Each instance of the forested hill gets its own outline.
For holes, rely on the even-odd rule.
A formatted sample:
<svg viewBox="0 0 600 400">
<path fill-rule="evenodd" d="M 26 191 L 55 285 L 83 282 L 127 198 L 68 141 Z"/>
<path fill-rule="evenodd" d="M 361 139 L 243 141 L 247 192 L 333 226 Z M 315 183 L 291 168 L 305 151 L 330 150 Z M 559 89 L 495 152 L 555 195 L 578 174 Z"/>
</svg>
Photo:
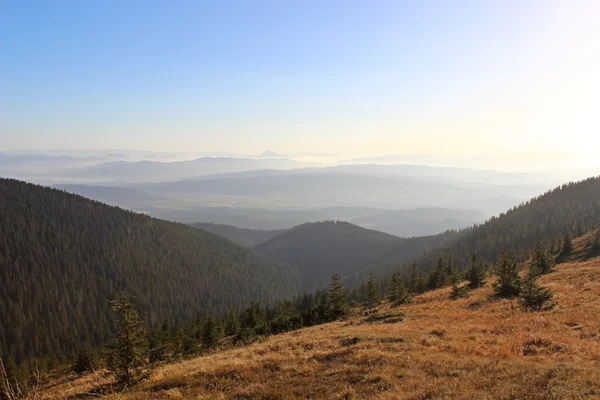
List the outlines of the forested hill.
<svg viewBox="0 0 600 400">
<path fill-rule="evenodd" d="M 490 262 L 495 262 L 502 251 L 506 249 L 521 259 L 528 256 L 531 248 L 538 242 L 548 247 L 560 246 L 559 241 L 566 235 L 572 239 L 600 226 L 600 176 L 578 182 L 565 184 L 541 195 L 477 226 L 461 231 L 454 240 L 414 260 L 422 270 L 432 269 L 440 258 L 456 263 L 459 268 L 467 265 L 473 253 Z M 370 267 L 361 272 L 360 280 L 364 280 L 370 272 L 383 277 L 399 265 L 393 263 Z"/>
<path fill-rule="evenodd" d="M 379 259 L 379 255 L 389 250 L 402 239 L 391 235 L 363 228 L 347 222 L 335 221 L 325 221 L 327 222 L 309 223 L 298 226 L 253 248 L 258 252 L 272 258 L 289 264 L 298 268 L 305 287 L 309 288 L 326 283 L 333 273 L 344 275 L 352 273 L 359 269 L 368 265 Z"/>
<path fill-rule="evenodd" d="M 295 295 L 302 285 L 297 272 L 292 268 L 264 258 L 241 246 L 223 238 L 189 226 L 159 220 L 106 205 L 57 190 L 13 180 L 0 179 L 0 358 L 14 358 L 17 362 L 39 355 L 67 355 L 85 342 L 91 345 L 104 344 L 110 337 L 114 327 L 108 303 L 122 289 L 135 295 L 145 311 L 151 324 L 167 319 L 186 319 L 201 314 L 221 314 L 233 307 L 242 307 L 253 301 L 268 303 Z"/>
<path fill-rule="evenodd" d="M 205 230 L 219 235 L 248 247 L 262 243 L 286 232 L 286 230 L 259 230 L 238 228 L 234 226 L 224 224 L 206 223 L 196 223 L 191 225 L 196 228 Z"/>
</svg>

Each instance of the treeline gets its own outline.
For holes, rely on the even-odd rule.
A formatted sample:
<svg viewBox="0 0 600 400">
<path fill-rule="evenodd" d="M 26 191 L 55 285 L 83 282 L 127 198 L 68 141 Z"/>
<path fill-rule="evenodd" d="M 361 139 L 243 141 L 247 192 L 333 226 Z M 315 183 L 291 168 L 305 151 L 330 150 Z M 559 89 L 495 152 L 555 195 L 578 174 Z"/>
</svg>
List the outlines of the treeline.
<svg viewBox="0 0 600 400">
<path fill-rule="evenodd" d="M 46 365 L 70 359 L 85 342 L 96 349 L 112 339 L 117 325 L 110 312 L 108 301 L 124 290 L 135 295 L 144 306 L 144 315 L 151 326 L 163 321 L 192 320 L 197 315 L 220 315 L 233 308 L 241 308 L 254 301 L 270 305 L 277 300 L 293 297 L 300 292 L 301 282 L 298 273 L 292 268 L 262 257 L 243 247 L 213 234 L 181 224 L 171 223 L 103 204 L 57 190 L 13 180 L 0 179 L 0 357 L 8 364 L 32 364 L 36 358 Z"/>
</svg>

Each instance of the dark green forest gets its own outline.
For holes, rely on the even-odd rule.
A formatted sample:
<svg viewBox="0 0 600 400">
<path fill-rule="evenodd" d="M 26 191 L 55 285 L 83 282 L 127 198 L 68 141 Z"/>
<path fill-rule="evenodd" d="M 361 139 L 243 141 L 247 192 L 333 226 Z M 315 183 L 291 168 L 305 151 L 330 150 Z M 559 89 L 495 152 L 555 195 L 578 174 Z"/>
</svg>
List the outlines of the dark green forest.
<svg viewBox="0 0 600 400">
<path fill-rule="evenodd" d="M 220 237 L 192 227 L 160 220 L 109 206 L 61 191 L 14 180 L 0 178 L 0 357 L 19 363 L 41 356 L 68 357 L 84 344 L 95 346 L 104 344 L 112 337 L 115 327 L 108 302 L 124 290 L 136 296 L 148 323 L 152 326 L 164 321 L 187 320 L 207 314 L 221 315 L 233 308 L 243 308 L 253 301 L 271 304 L 280 299 L 293 297 L 299 293 L 301 282 L 297 272 L 292 268 L 264 258 L 241 246 Z"/>
<path fill-rule="evenodd" d="M 291 265 L 298 268 L 306 289 L 313 289 L 321 287 L 327 283 L 332 274 L 338 273 L 342 276 L 351 275 L 372 264 L 390 261 L 402 261 L 415 258 L 450 242 L 457 235 L 457 231 L 449 231 L 442 234 L 412 238 L 401 238 L 341 221 L 328 221 L 301 225 L 254 247 L 256 251 L 269 257 Z"/>
<path fill-rule="evenodd" d="M 400 239 L 395 236 L 363 228 L 347 222 L 335 221 L 325 221 L 327 222 L 309 223 L 298 226 L 284 233 L 254 247 L 257 252 L 269 257 L 287 263 L 297 268 L 307 289 L 326 284 L 333 273 L 338 273 L 343 276 L 352 272 L 357 268 L 365 266 L 377 259 L 378 254 L 383 253 Z"/>
</svg>

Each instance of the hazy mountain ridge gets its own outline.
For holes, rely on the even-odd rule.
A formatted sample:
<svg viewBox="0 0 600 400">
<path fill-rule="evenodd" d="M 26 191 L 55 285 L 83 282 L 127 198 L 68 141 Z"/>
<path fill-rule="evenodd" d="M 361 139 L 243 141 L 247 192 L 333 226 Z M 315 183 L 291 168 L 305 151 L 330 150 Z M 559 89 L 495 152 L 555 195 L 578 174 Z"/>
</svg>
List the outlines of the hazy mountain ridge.
<svg viewBox="0 0 600 400">
<path fill-rule="evenodd" d="M 172 179 L 181 179 L 189 177 L 205 175 L 240 172 L 252 170 L 271 169 L 288 169 L 299 168 L 306 165 L 290 159 L 260 159 L 221 157 L 202 157 L 193 160 L 164 162 L 152 161 L 119 161 L 101 164 L 86 168 L 61 171 L 57 173 L 66 177 L 84 179 L 92 181 L 101 180 L 109 180 L 154 181 Z"/>
</svg>

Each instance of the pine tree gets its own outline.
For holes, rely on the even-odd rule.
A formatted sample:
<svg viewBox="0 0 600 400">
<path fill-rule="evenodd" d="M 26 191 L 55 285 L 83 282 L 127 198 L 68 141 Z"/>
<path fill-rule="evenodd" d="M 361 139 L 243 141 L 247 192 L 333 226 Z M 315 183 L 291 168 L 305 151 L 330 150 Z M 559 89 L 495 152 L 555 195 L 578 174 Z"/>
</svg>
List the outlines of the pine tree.
<svg viewBox="0 0 600 400">
<path fill-rule="evenodd" d="M 108 367 L 120 383 L 130 384 L 139 378 L 146 364 L 147 354 L 145 327 L 135 306 L 132 298 L 129 294 L 121 293 L 117 299 L 111 302 L 112 309 L 120 329 L 115 342 L 109 351 L 108 358 Z"/>
<path fill-rule="evenodd" d="M 326 298 L 325 307 L 325 319 L 331 321 L 339 319 L 348 314 L 348 307 L 346 297 L 342 288 L 340 276 L 337 273 L 332 276 Z"/>
<path fill-rule="evenodd" d="M 380 295 L 379 288 L 373 277 L 371 272 L 369 279 L 366 283 L 365 290 L 366 290 L 365 295 L 363 306 L 368 309 L 372 309 L 378 306 L 380 302 Z"/>
<path fill-rule="evenodd" d="M 543 275 L 552 272 L 553 268 L 553 263 L 552 259 L 546 250 L 542 245 L 538 243 L 535 247 L 533 257 L 532 256 L 531 269 L 532 273 L 536 273 L 539 275 Z"/>
<path fill-rule="evenodd" d="M 540 273 L 536 270 L 530 269 L 523 283 L 519 297 L 519 303 L 526 309 L 532 311 L 539 311 L 548 310 L 554 307 L 555 303 L 552 301 L 553 295 L 550 290 L 539 285 L 537 281 Z"/>
<path fill-rule="evenodd" d="M 484 286 L 486 273 L 485 267 L 482 261 L 474 254 L 473 254 L 470 267 L 466 272 L 465 277 L 469 282 L 467 285 L 469 289 L 473 290 Z"/>
<path fill-rule="evenodd" d="M 505 251 L 503 251 L 500 258 L 497 268 L 498 280 L 494 285 L 495 294 L 499 297 L 504 298 L 513 298 L 519 295 L 521 288 L 521 281 L 517 262 Z"/>
<path fill-rule="evenodd" d="M 212 348 L 216 346 L 220 338 L 219 326 L 216 321 L 213 317 L 209 315 L 204 321 L 202 328 L 202 344 L 204 348 L 208 349 Z"/>
</svg>

